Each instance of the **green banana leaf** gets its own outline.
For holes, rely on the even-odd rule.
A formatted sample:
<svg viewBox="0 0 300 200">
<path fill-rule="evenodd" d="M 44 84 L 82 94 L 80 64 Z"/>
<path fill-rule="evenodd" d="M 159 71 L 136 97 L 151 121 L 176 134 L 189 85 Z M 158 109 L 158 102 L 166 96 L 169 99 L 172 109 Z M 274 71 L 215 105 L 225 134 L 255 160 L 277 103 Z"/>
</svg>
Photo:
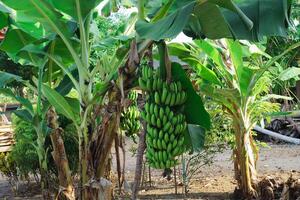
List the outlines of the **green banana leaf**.
<svg viewBox="0 0 300 200">
<path fill-rule="evenodd" d="M 14 81 L 18 81 L 19 82 L 23 81 L 22 78 L 22 77 L 9 73 L 0 71 L 0 88 L 2 88 L 8 84 Z"/>
<path fill-rule="evenodd" d="M 77 112 L 77 108 L 73 108 L 69 102 L 61 95 L 58 92 L 46 85 L 43 85 L 42 88 L 42 92 L 43 94 L 47 99 L 50 103 L 52 105 L 53 105 L 58 113 L 62 114 L 70 119 L 74 122 L 76 123 L 77 122 L 77 118 L 76 114 Z"/>
<path fill-rule="evenodd" d="M 201 97 L 196 93 L 190 80 L 187 76 L 186 73 L 180 64 L 176 63 L 172 63 L 172 79 L 181 81 L 187 93 L 187 99 L 184 108 L 184 113 L 186 117 L 187 123 L 190 124 L 198 125 L 206 129 L 210 129 L 211 122 L 210 121 L 210 117 L 206 110 L 205 110 Z"/>
<path fill-rule="evenodd" d="M 104 0 L 49 0 L 50 4 L 56 9 L 70 16 L 74 19 L 78 21 L 80 19 L 81 21 L 81 19 L 85 20 L 86 18 L 91 12 L 99 3 L 103 1 Z M 40 1 L 42 0 L 38 0 Z M 79 9 L 79 13 L 78 11 Z"/>
<path fill-rule="evenodd" d="M 153 23 L 149 23 L 144 21 L 138 21 L 136 25 L 136 30 L 140 37 L 143 38 L 152 39 L 157 41 L 161 39 L 171 38 L 175 37 L 182 31 L 187 35 L 194 38 L 207 38 L 214 39 L 225 38 L 244 39 L 254 41 L 258 41 L 264 36 L 278 35 L 279 36 L 285 36 L 289 21 L 288 11 L 291 9 L 288 0 L 275 0 L 271 2 L 268 0 L 249 0 L 236 3 L 230 0 L 208 0 L 206 1 L 189 1 L 184 5 L 181 4 L 176 11 L 170 13 L 165 17 Z"/>
<path fill-rule="evenodd" d="M 10 11 L 0 3 L 0 29 L 1 29 L 7 26 L 8 24 L 9 15 Z"/>
</svg>

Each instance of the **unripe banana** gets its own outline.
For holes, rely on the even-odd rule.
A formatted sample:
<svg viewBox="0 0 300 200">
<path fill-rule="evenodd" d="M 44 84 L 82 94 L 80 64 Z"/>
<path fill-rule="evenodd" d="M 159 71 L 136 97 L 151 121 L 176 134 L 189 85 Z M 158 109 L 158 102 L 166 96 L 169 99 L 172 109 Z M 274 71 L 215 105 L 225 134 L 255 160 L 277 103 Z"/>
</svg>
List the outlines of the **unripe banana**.
<svg viewBox="0 0 300 200">
<path fill-rule="evenodd" d="M 157 104 L 155 104 L 154 107 L 154 113 L 156 117 L 159 117 L 159 108 Z"/>
<path fill-rule="evenodd" d="M 172 93 L 170 92 L 168 92 L 165 103 L 166 105 L 170 105 L 171 97 L 172 97 Z"/>
<path fill-rule="evenodd" d="M 181 147 L 184 143 L 184 137 L 182 137 L 178 142 L 178 146 L 180 146 Z"/>
<path fill-rule="evenodd" d="M 178 142 L 176 138 L 173 142 L 172 147 L 175 148 L 176 147 Z"/>
<path fill-rule="evenodd" d="M 151 115 L 148 113 L 147 112 L 146 119 L 147 123 L 151 123 Z"/>
<path fill-rule="evenodd" d="M 165 164 L 162 162 L 160 162 L 160 167 L 161 169 L 165 169 Z"/>
<path fill-rule="evenodd" d="M 157 144 L 157 140 L 155 139 L 152 140 L 152 145 L 154 148 L 158 148 Z"/>
<path fill-rule="evenodd" d="M 148 77 L 146 78 L 151 78 L 153 74 L 153 72 L 152 68 L 148 67 L 148 75 L 147 73 Z"/>
<path fill-rule="evenodd" d="M 162 123 L 160 119 L 158 117 L 157 122 L 156 124 L 158 128 L 161 128 L 162 127 Z"/>
<path fill-rule="evenodd" d="M 186 100 L 186 94 L 183 90 L 181 93 L 181 97 L 180 104 L 183 104 Z"/>
<path fill-rule="evenodd" d="M 159 109 L 159 118 L 162 119 L 163 119 L 164 115 L 164 111 L 162 107 Z"/>
<path fill-rule="evenodd" d="M 154 104 L 151 103 L 150 106 L 149 113 L 152 115 L 154 115 Z"/>
<path fill-rule="evenodd" d="M 143 78 L 139 78 L 138 80 L 139 84 L 139 87 L 143 90 L 147 90 L 147 85 L 144 81 L 144 80 L 141 79 Z"/>
<path fill-rule="evenodd" d="M 180 133 L 181 132 L 181 128 L 180 124 L 177 124 L 174 132 L 176 135 Z"/>
<path fill-rule="evenodd" d="M 174 114 L 171 110 L 168 116 L 168 119 L 171 120 L 173 119 L 174 115 Z"/>
<path fill-rule="evenodd" d="M 177 81 L 176 83 L 178 90 L 179 93 L 182 89 L 182 85 L 180 81 Z"/>
<path fill-rule="evenodd" d="M 162 146 L 162 149 L 166 150 L 167 148 L 167 146 L 164 140 L 162 138 L 161 142 Z"/>
<path fill-rule="evenodd" d="M 176 135 L 172 134 L 170 136 L 170 141 L 173 142 L 174 142 L 175 138 L 175 136 Z"/>
<path fill-rule="evenodd" d="M 141 117 L 145 120 L 146 120 L 146 114 L 143 110 L 141 113 Z"/>
<path fill-rule="evenodd" d="M 152 115 L 151 116 L 151 124 L 154 126 L 156 126 L 156 119 L 154 114 Z"/>
<path fill-rule="evenodd" d="M 163 88 L 163 91 L 161 97 L 161 103 L 164 104 L 165 104 L 168 92 L 166 88 Z"/>
<path fill-rule="evenodd" d="M 163 87 L 163 82 L 161 78 L 158 78 L 158 79 L 157 83 L 158 81 L 157 86 L 157 90 L 161 90 Z"/>
<path fill-rule="evenodd" d="M 176 93 L 176 96 L 175 105 L 180 105 L 181 101 L 181 93 Z"/>
<path fill-rule="evenodd" d="M 171 95 L 170 106 L 174 106 L 176 98 L 175 93 L 171 93 Z"/>
<path fill-rule="evenodd" d="M 145 107 L 145 110 L 148 114 L 150 111 L 150 104 L 147 102 L 144 107 Z"/>
<path fill-rule="evenodd" d="M 153 128 L 153 138 L 157 138 L 158 136 L 158 132 L 156 128 Z"/>
<path fill-rule="evenodd" d="M 172 124 L 175 125 L 177 124 L 178 120 L 177 121 L 178 117 L 176 116 L 175 115 L 172 119 Z"/>
<path fill-rule="evenodd" d="M 167 83 L 159 77 L 159 71 L 153 69 L 145 66 L 142 70 L 142 76 L 141 82 L 146 88 L 146 102 L 144 112 L 140 113 L 135 110 L 130 108 L 130 113 L 121 117 L 126 118 L 137 118 L 141 115 L 147 123 L 147 134 L 146 136 L 147 152 L 146 156 L 150 166 L 163 169 L 172 167 L 176 164 L 175 157 L 181 154 L 185 151 L 184 142 L 184 131 L 186 127 L 186 123 L 183 115 L 179 113 L 181 109 L 175 110 L 175 108 L 173 113 L 173 106 L 178 106 L 182 104 L 186 101 L 186 94 L 182 87 L 181 81 Z M 128 120 L 129 127 L 132 127 L 137 130 L 140 124 L 133 121 Z M 133 93 L 130 98 L 136 98 Z"/>
<path fill-rule="evenodd" d="M 159 139 L 156 140 L 157 145 L 157 149 L 161 150 L 162 148 L 161 140 Z"/>
<path fill-rule="evenodd" d="M 152 90 L 152 86 L 151 79 L 147 79 L 146 86 L 148 91 L 151 91 Z"/>
<path fill-rule="evenodd" d="M 170 138 L 169 139 L 169 134 L 167 133 L 166 132 L 164 136 L 164 140 L 167 144 L 168 143 Z"/>
<path fill-rule="evenodd" d="M 170 160 L 167 160 L 166 163 L 166 168 L 170 168 L 171 167 L 171 163 Z"/>
<path fill-rule="evenodd" d="M 175 91 L 175 87 L 174 82 L 170 83 L 169 85 L 171 92 L 174 92 Z"/>
<path fill-rule="evenodd" d="M 173 128 L 172 124 L 167 132 L 171 134 L 171 132 L 172 134 L 174 130 L 174 126 Z"/>
<path fill-rule="evenodd" d="M 173 152 L 171 152 L 173 148 L 172 147 L 172 143 L 170 143 L 172 142 L 168 143 L 167 150 L 167 152 L 171 154 Z"/>
<path fill-rule="evenodd" d="M 156 89 L 157 91 L 157 79 L 155 78 L 154 77 L 152 89 L 155 91 Z"/>
<path fill-rule="evenodd" d="M 159 138 L 160 140 L 163 139 L 164 135 L 163 131 L 161 129 L 159 132 Z"/>
<path fill-rule="evenodd" d="M 167 153 L 166 151 L 163 151 L 163 161 L 166 162 L 168 158 Z"/>
<path fill-rule="evenodd" d="M 172 153 L 173 156 L 177 156 L 179 152 L 180 148 L 179 150 L 179 146 L 178 146 L 176 147 L 175 147 Z"/>
<path fill-rule="evenodd" d="M 166 132 L 168 131 L 171 125 L 170 121 L 169 123 L 168 121 L 164 126 L 163 131 Z"/>
<path fill-rule="evenodd" d="M 163 155 L 162 151 L 159 151 L 158 154 L 158 159 L 161 163 L 163 160 Z"/>
<path fill-rule="evenodd" d="M 157 92 L 156 91 L 154 96 L 155 98 L 155 102 L 156 104 L 160 104 L 161 103 L 159 93 Z"/>
<path fill-rule="evenodd" d="M 168 119 L 166 115 L 164 115 L 163 118 L 162 122 L 164 122 L 161 124 L 166 124 Z"/>
<path fill-rule="evenodd" d="M 171 111 L 169 107 L 167 106 L 165 110 L 165 114 L 168 116 Z"/>
</svg>

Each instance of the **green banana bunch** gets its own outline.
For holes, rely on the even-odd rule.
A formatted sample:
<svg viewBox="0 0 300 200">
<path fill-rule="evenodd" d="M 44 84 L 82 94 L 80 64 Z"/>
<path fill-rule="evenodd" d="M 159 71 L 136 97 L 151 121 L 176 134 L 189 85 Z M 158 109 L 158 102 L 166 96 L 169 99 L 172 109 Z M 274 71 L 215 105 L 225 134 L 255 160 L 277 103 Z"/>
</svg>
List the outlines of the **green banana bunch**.
<svg viewBox="0 0 300 200">
<path fill-rule="evenodd" d="M 144 106 L 144 109 L 141 113 L 142 118 L 147 122 L 147 129 L 146 140 L 147 148 L 146 157 L 151 167 L 162 169 L 170 168 L 178 164 L 177 156 L 181 155 L 185 151 L 184 140 L 184 132 L 187 126 L 185 116 L 178 111 L 181 105 L 182 107 L 187 99 L 187 95 L 184 90 L 180 81 L 174 81 L 168 84 L 160 78 L 158 71 L 146 66 L 141 69 L 141 76 L 139 79 L 139 85 L 141 89 L 147 92 L 148 97 Z"/>
<path fill-rule="evenodd" d="M 124 131 L 126 136 L 136 138 L 134 137 L 138 134 L 141 127 L 141 124 L 139 120 L 140 118 L 140 112 L 137 106 L 137 102 L 138 94 L 136 91 L 133 91 L 128 94 L 128 99 L 130 99 L 132 101 L 131 106 L 130 106 L 124 110 L 121 114 L 120 124 L 121 130 L 123 130 Z"/>
</svg>

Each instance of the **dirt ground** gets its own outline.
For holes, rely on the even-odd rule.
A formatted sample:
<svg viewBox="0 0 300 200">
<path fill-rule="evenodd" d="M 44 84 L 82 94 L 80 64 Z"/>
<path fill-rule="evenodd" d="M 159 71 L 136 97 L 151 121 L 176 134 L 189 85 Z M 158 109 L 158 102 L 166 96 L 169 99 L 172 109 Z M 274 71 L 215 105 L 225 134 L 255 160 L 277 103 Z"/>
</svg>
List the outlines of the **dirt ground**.
<svg viewBox="0 0 300 200">
<path fill-rule="evenodd" d="M 213 160 L 213 164 L 209 166 L 204 166 L 198 174 L 191 181 L 188 194 L 183 196 L 183 188 L 180 180 L 177 180 L 179 185 L 177 191 L 178 195 L 175 195 L 175 188 L 174 179 L 169 181 L 161 177 L 162 171 L 160 170 L 151 170 L 152 176 L 152 187 L 149 187 L 149 182 L 147 185 L 140 193 L 139 199 L 196 199 L 211 200 L 230 199 L 236 186 L 236 182 L 233 177 L 234 173 L 233 168 L 233 164 L 231 158 L 231 151 L 228 149 L 221 153 L 218 153 Z M 270 176 L 280 180 L 286 181 L 292 173 L 295 178 L 300 178 L 300 145 L 275 145 L 269 144 L 269 147 L 265 148 L 260 148 L 258 164 L 258 172 L 261 178 L 268 176 Z M 128 155 L 126 159 L 127 166 L 126 167 L 126 173 L 128 182 L 132 181 L 135 167 L 135 158 Z"/>
<path fill-rule="evenodd" d="M 145 175 L 144 188 L 140 191 L 139 199 L 188 199 L 211 200 L 221 200 L 230 199 L 236 185 L 236 183 L 233 177 L 233 164 L 231 158 L 231 150 L 226 150 L 223 152 L 217 154 L 213 160 L 214 161 L 212 165 L 202 167 L 201 171 L 191 181 L 187 196 L 183 195 L 183 189 L 180 178 L 177 177 L 178 180 L 177 195 L 175 195 L 174 179 L 169 181 L 161 176 L 162 172 L 161 170 L 151 170 L 152 178 L 152 183 L 150 188 L 148 179 Z M 268 148 L 261 148 L 258 163 L 258 171 L 261 177 L 270 176 L 285 180 L 292 174 L 296 177 L 300 178 L 300 146 L 292 145 L 274 145 L 270 144 Z M 7 180 L 2 176 L 0 179 L 0 200 L 5 199 L 41 199 L 39 195 L 32 197 L 27 196 L 25 191 L 22 192 L 22 198 L 16 198 L 13 193 Z M 130 186 L 134 178 L 135 163 L 136 158 L 132 154 L 129 149 L 131 149 L 133 144 L 129 143 L 126 147 L 127 154 L 126 157 L 126 167 L 125 171 L 126 181 Z M 129 192 L 131 191 L 125 188 L 125 191 Z"/>
</svg>

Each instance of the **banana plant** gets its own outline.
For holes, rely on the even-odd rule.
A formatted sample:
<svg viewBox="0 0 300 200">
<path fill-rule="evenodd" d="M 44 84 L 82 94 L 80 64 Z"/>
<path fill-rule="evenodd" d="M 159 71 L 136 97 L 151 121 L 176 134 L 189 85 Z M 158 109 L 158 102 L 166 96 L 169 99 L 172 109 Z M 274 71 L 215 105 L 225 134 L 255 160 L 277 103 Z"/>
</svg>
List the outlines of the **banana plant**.
<svg viewBox="0 0 300 200">
<path fill-rule="evenodd" d="M 46 115 L 49 105 L 47 102 L 42 102 L 41 87 L 42 81 L 41 77 L 44 75 L 41 72 L 35 86 L 31 85 L 28 81 L 23 80 L 21 77 L 11 74 L 4 72 L 0 72 L 0 76 L 6 77 L 6 79 L 1 79 L 0 82 L 1 87 L 0 88 L 0 93 L 4 95 L 12 98 L 19 102 L 22 106 L 22 109 L 19 109 L 13 112 L 23 120 L 27 121 L 27 122 L 31 123 L 34 128 L 37 135 L 36 143 L 32 144 L 34 147 L 37 153 L 39 161 L 40 172 L 41 176 L 41 186 L 44 199 L 50 199 L 50 194 L 48 178 L 47 152 L 48 150 L 44 148 L 46 136 L 50 133 L 50 130 L 45 122 Z M 28 99 L 17 95 L 9 88 L 4 86 L 11 81 L 17 81 L 22 83 L 31 89 L 38 97 L 36 107 L 34 107 L 33 103 Z M 39 70 L 42 71 L 42 69 Z"/>
<path fill-rule="evenodd" d="M 124 48 L 120 49 L 114 53 L 112 57 L 106 57 L 101 60 L 95 65 L 90 65 L 90 55 L 95 28 L 92 24 L 93 14 L 95 8 L 102 0 L 92 0 L 87 2 L 83 2 L 78 0 L 74 1 L 39 1 L 25 1 L 19 2 L 12 0 L 8 0 L 1 3 L 1 7 L 5 7 L 9 12 L 9 19 L 7 23 L 8 31 L 0 46 L 0 49 L 4 51 L 15 61 L 24 64 L 29 64 L 40 67 L 44 65 L 42 80 L 47 83 L 39 84 L 40 91 L 50 104 L 55 107 L 56 111 L 64 115 L 73 121 L 77 130 L 80 149 L 79 155 L 80 165 L 79 169 L 81 194 L 80 199 L 93 199 L 99 194 L 88 191 L 93 191 L 93 184 L 100 184 L 97 180 L 104 176 L 105 165 L 112 141 L 111 137 L 116 133 L 115 128 L 119 123 L 111 123 L 112 127 L 109 131 L 104 128 L 103 135 L 99 132 L 101 123 L 99 113 L 96 109 L 97 106 L 102 105 L 103 100 L 109 88 L 114 84 L 116 88 L 109 97 L 119 95 L 114 93 L 122 87 L 122 82 L 116 81 L 118 70 L 124 64 L 128 55 L 128 49 Z M 65 97 L 73 86 L 78 96 L 76 100 Z M 105 125 L 107 124 L 107 119 L 111 118 L 111 113 L 108 112 L 109 117 L 102 120 Z M 95 82 L 95 78 L 100 76 L 100 81 Z M 106 149 L 100 149 L 105 145 Z M 136 22 L 131 19 L 131 23 Z M 127 34 L 130 34 L 131 28 Z M 39 20 L 39 24 L 35 23 Z M 65 75 L 64 79 L 61 75 Z"/>
<path fill-rule="evenodd" d="M 177 56 L 183 61 L 189 64 L 202 79 L 199 83 L 201 92 L 210 97 L 224 107 L 227 113 L 232 119 L 232 125 L 235 136 L 235 146 L 233 152 L 235 174 L 238 184 L 238 186 L 245 198 L 257 198 L 258 194 L 257 189 L 258 179 L 257 175 L 256 164 L 258 157 L 258 151 L 256 147 L 255 142 L 252 136 L 252 130 L 258 120 L 256 110 L 259 107 L 265 106 L 269 99 L 269 96 L 261 97 L 262 93 L 266 91 L 270 85 L 267 85 L 263 76 L 269 67 L 274 65 L 279 58 L 288 51 L 284 52 L 279 56 L 272 58 L 260 50 L 254 53 L 250 51 L 248 46 L 241 45 L 238 41 L 227 40 L 225 44 L 221 42 L 217 44 L 203 40 L 197 40 L 192 44 L 170 44 L 170 53 Z M 296 44 L 287 51 L 299 47 L 299 44 Z M 285 98 L 283 97 L 274 95 L 275 98 Z"/>
</svg>

